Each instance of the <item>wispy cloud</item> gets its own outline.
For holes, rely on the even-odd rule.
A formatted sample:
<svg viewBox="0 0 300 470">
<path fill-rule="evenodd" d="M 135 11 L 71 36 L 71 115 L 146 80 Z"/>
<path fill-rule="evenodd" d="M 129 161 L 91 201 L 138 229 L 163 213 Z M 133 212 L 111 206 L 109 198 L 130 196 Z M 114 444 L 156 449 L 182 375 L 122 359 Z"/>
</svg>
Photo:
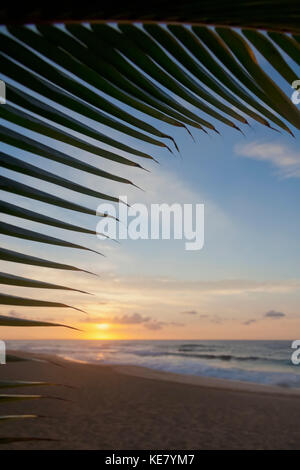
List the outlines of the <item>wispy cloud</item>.
<svg viewBox="0 0 300 470">
<path fill-rule="evenodd" d="M 185 324 L 178 322 L 166 322 L 154 320 L 151 321 L 144 324 L 145 328 L 152 330 L 159 330 L 166 326 L 184 327 L 185 325 Z"/>
<path fill-rule="evenodd" d="M 148 322 L 152 319 L 148 316 L 142 316 L 142 315 L 138 313 L 134 313 L 130 315 L 125 314 L 125 315 L 120 316 L 108 317 L 101 316 L 93 317 L 88 318 L 85 322 L 90 323 L 101 323 L 122 324 L 141 324 L 147 322 Z"/>
<path fill-rule="evenodd" d="M 267 317 L 276 319 L 281 318 L 286 316 L 286 314 L 284 313 L 272 310 L 267 312 L 266 312 L 264 316 Z"/>
<path fill-rule="evenodd" d="M 220 324 L 224 322 L 225 320 L 225 318 L 223 318 L 217 315 L 215 315 L 210 318 L 210 322 L 214 324 Z"/>
<path fill-rule="evenodd" d="M 183 314 L 188 315 L 196 315 L 199 313 L 195 310 L 189 310 L 187 311 L 180 312 Z"/>
<path fill-rule="evenodd" d="M 255 323 L 256 323 L 257 320 L 253 319 L 250 319 L 242 323 L 245 325 L 249 325 Z"/>
<path fill-rule="evenodd" d="M 289 147 L 283 144 L 268 142 L 258 142 L 257 141 L 248 143 L 235 145 L 235 153 L 240 156 L 257 160 L 269 162 L 278 170 L 280 175 L 286 178 L 295 177 L 300 177 L 300 152 L 292 149 Z"/>
<path fill-rule="evenodd" d="M 210 280 L 206 281 L 198 280 L 179 280 L 175 278 L 167 277 L 136 277 L 132 276 L 126 277 L 116 276 L 112 275 L 104 276 L 100 279 L 107 292 L 111 290 L 121 289 L 124 294 L 130 290 L 148 292 L 156 291 L 154 292 L 168 291 L 181 294 L 191 292 L 201 293 L 201 295 L 213 295 L 217 296 L 246 294 L 258 292 L 265 293 L 285 293 L 300 290 L 300 279 L 255 281 L 257 280 L 238 279 Z M 192 308 L 188 310 L 182 310 L 182 312 L 188 312 L 197 311 Z"/>
<path fill-rule="evenodd" d="M 185 326 L 183 323 L 177 322 L 169 322 L 156 320 L 149 316 L 144 316 L 139 313 L 135 313 L 131 314 L 127 314 L 119 316 L 107 317 L 109 316 L 94 316 L 84 320 L 85 323 L 97 323 L 101 324 L 106 323 L 117 325 L 141 325 L 147 329 L 152 330 L 157 330 L 161 329 L 165 326 L 176 326 L 180 327 Z"/>
<path fill-rule="evenodd" d="M 150 322 L 149 322 L 144 325 L 145 327 L 146 328 L 150 330 L 159 330 L 163 328 L 166 324 L 166 322 L 163 322 L 154 320 Z"/>
</svg>

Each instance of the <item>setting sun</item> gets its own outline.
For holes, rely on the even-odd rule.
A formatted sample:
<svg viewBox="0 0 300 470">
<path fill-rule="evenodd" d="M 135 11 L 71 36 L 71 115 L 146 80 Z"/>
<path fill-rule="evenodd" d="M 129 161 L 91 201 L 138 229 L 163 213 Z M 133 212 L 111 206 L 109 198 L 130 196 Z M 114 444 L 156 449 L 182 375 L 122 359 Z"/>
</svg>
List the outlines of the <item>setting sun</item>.
<svg viewBox="0 0 300 470">
<path fill-rule="evenodd" d="M 96 325 L 97 329 L 104 330 L 106 330 L 110 328 L 110 325 L 107 323 L 100 323 L 102 324 L 98 324 Z"/>
</svg>

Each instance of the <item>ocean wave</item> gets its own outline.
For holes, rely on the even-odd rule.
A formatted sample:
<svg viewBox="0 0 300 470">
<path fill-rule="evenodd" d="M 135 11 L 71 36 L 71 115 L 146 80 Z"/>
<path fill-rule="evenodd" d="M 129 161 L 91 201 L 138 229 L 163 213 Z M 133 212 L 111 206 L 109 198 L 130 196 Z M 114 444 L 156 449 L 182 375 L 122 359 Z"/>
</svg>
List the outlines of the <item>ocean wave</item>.
<svg viewBox="0 0 300 470">
<path fill-rule="evenodd" d="M 138 350 L 128 350 L 127 353 L 143 357 L 149 356 L 150 357 L 157 357 L 170 356 L 186 358 L 203 359 L 207 360 L 230 361 L 236 361 L 240 362 L 245 361 L 253 362 L 254 361 L 259 361 L 277 363 L 285 364 L 287 361 L 280 359 L 270 358 L 262 356 L 242 356 L 231 354 L 221 354 L 199 353 L 182 352 L 162 351 Z M 180 349 L 177 350 L 180 351 Z"/>
<path fill-rule="evenodd" d="M 290 361 L 290 343 L 271 342 L 266 344 L 257 342 L 252 344 L 245 342 L 201 342 L 197 343 L 158 341 L 149 342 L 135 341 L 121 342 L 115 341 L 109 342 L 69 341 L 10 341 L 8 345 L 11 349 L 18 349 L 43 353 L 50 353 L 76 361 L 98 364 L 116 364 L 137 365 L 163 371 L 200 376 L 212 377 L 273 385 L 284 387 L 300 387 L 300 367 L 293 366 Z"/>
<path fill-rule="evenodd" d="M 203 344 L 183 344 L 177 349 L 180 351 L 186 351 L 203 350 L 216 350 L 216 348 L 212 346 Z"/>
</svg>

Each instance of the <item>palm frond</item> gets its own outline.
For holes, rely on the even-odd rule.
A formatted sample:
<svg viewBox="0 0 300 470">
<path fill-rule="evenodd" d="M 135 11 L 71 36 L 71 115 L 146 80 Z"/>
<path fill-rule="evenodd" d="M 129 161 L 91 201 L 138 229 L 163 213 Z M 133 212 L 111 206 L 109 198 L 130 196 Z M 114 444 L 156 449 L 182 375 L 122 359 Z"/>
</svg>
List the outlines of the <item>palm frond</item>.
<svg viewBox="0 0 300 470">
<path fill-rule="evenodd" d="M 0 388 L 13 388 L 26 387 L 43 386 L 48 385 L 46 386 L 52 385 L 56 385 L 46 382 L 30 381 L 10 380 L 1 380 L 0 383 Z"/>
<path fill-rule="evenodd" d="M 192 28 L 177 24 L 162 25 L 145 23 L 141 26 L 122 22 L 115 26 L 92 22 L 90 26 L 68 23 L 64 27 L 41 24 L 35 29 L 23 26 L 10 26 L 0 34 L 1 41 L 0 48 L 4 74 L 19 84 L 7 83 L 7 104 L 0 107 L 0 116 L 3 120 L 0 131 L 3 142 L 13 147 L 101 178 L 128 185 L 135 185 L 126 178 L 91 165 L 41 142 L 43 136 L 115 163 L 142 169 L 141 164 L 117 152 L 121 151 L 145 161 L 158 159 L 149 152 L 145 152 L 96 130 L 69 114 L 74 112 L 157 148 L 167 146 L 163 139 L 171 139 L 176 145 L 171 129 L 193 127 L 204 131 L 217 130 L 218 123 L 239 130 L 252 119 L 267 127 L 275 126 L 292 134 L 289 124 L 300 129 L 300 111 L 256 61 L 252 47 L 267 58 L 269 62 L 288 82 L 298 77 L 291 63 L 287 63 L 279 47 L 297 62 L 299 57 L 299 44 L 296 39 L 285 33 L 271 31 L 267 34 L 249 29 L 241 21 L 242 31 L 221 27 L 212 28 L 194 24 Z M 7 169 L 72 190 L 78 193 L 117 203 L 119 198 L 85 186 L 21 160 L 18 156 L 2 152 L 0 156 L 0 165 Z M 1 177 L 1 190 L 94 216 L 93 210 L 6 177 Z M 0 228 L 6 235 L 24 238 L 35 241 L 77 248 L 90 249 L 59 239 L 3 223 Z M 3 211 L 48 225 L 75 230 L 74 226 L 34 212 L 3 204 Z M 169 126 L 170 132 L 166 134 L 157 126 L 146 122 L 148 117 Z M 18 126 L 41 137 L 36 139 L 12 129 L 8 123 Z M 145 119 L 140 119 L 124 109 L 123 104 L 144 114 Z M 101 144 L 110 145 L 115 151 L 102 148 Z M 113 98 L 118 105 L 104 97 L 103 93 Z M 94 138 L 94 144 L 88 143 L 87 138 Z M 60 104 L 61 111 L 51 103 Z M 39 97 L 31 96 L 30 91 L 35 92 Z M 84 232 L 83 228 L 75 229 Z"/>
<path fill-rule="evenodd" d="M 93 2 L 86 2 L 82 4 L 73 3 L 71 8 L 69 2 L 61 1 L 57 6 L 53 5 L 49 8 L 47 4 L 38 6 L 27 1 L 21 9 L 16 8 L 15 2 L 4 2 L 0 14 L 0 24 L 20 24 L 94 21 L 98 22 L 121 21 L 157 22 L 220 25 L 232 27 L 245 26 L 257 29 L 268 29 L 278 31 L 290 31 L 299 34 L 300 30 L 300 21 L 299 2 L 295 0 L 276 1 L 272 0 L 245 0 L 238 2 L 231 0 L 217 0 L 213 3 L 209 0 L 198 2 L 194 0 L 178 0 L 170 2 L 169 0 L 149 0 L 145 3 L 135 0 L 130 0 L 120 7 L 120 2 L 101 3 L 99 6 Z"/>
<path fill-rule="evenodd" d="M 33 199 L 53 205 L 78 212 L 91 215 L 95 215 L 96 211 L 53 195 L 24 184 L 2 176 L 0 178 L 0 189 L 9 192 Z M 113 202 L 118 202 L 118 198 L 112 198 L 104 197 Z M 56 181 L 61 181 L 59 176 Z M 108 216 L 105 214 L 97 214 L 99 215 Z M 66 182 L 64 182 L 65 187 Z"/>
<path fill-rule="evenodd" d="M 62 324 L 58 323 L 49 322 L 34 320 L 30 320 L 18 317 L 14 317 L 5 315 L 0 315 L 0 324 L 1 326 L 22 327 L 63 327 L 68 328 L 79 331 L 77 328 Z"/>
<path fill-rule="evenodd" d="M 0 188 L 5 192 L 78 213 L 95 216 L 96 210 L 72 201 L 74 195 L 84 195 L 118 204 L 118 197 L 103 190 L 100 178 L 129 187 L 136 184 L 121 175 L 123 168 L 144 169 L 144 165 L 152 161 L 158 162 L 157 151 L 179 149 L 172 132 L 179 128 L 204 132 L 222 132 L 223 126 L 242 132 L 252 122 L 293 135 L 294 129 L 300 129 L 300 111 L 255 58 L 258 51 L 289 85 L 298 78 L 296 66 L 300 64 L 300 8 L 297 0 L 261 0 L 236 3 L 231 0 L 195 2 L 191 0 L 174 2 L 151 0 L 147 3 L 129 1 L 122 11 L 113 2 L 98 9 L 94 6 L 73 4 L 72 11 L 61 1 L 59 9 L 44 6 L 31 9 L 28 1 L 20 10 L 11 3 L 0 7 L 0 23 L 10 25 L 0 31 L 1 76 L 7 87 L 7 104 L 0 106 L 0 138 L 11 149 L 0 153 L 0 166 L 12 172 L 31 177 L 36 182 L 44 181 L 73 192 L 67 199 L 17 181 L 12 177 L 0 176 Z M 95 234 L 94 230 L 72 224 L 3 200 L 0 204 L 0 213 L 77 233 Z M 1 221 L 0 233 L 38 243 L 94 251 L 88 247 Z M 100 182 L 92 188 L 22 160 L 23 151 L 39 157 L 41 167 L 45 159 L 98 178 Z M 85 269 L 6 249 L 0 247 L 0 259 L 15 263 L 88 273 Z M 0 284 L 41 289 L 57 289 L 86 292 L 68 287 L 0 272 Z M 0 304 L 27 307 L 77 308 L 66 304 L 4 294 L 0 294 Z M 1 315 L 0 325 L 20 327 L 54 326 L 58 327 L 66 325 Z M 80 151 L 97 158 L 97 167 L 59 149 L 68 145 L 76 156 Z M 40 395 L 1 395 L 0 402 L 47 398 Z M 45 382 L 0 381 L 0 388 L 46 384 Z M 49 440 L 30 437 L 1 437 L 0 444 L 31 440 Z M 1 421 L 34 418 L 38 415 L 7 415 L 0 416 Z M 101 168 L 103 161 L 115 164 L 119 170 L 107 171 Z M 103 125 L 121 137 L 110 136 L 96 128 Z M 8 354 L 7 361 L 28 360 Z M 96 214 L 101 217 L 114 217 L 105 213 Z M 45 137 L 55 145 L 45 144 Z"/>
<path fill-rule="evenodd" d="M 50 399 L 62 401 L 69 401 L 62 398 L 58 397 L 42 395 L 34 395 L 14 394 L 0 394 L 0 405 L 2 402 L 21 401 L 27 400 L 42 399 Z"/>
<path fill-rule="evenodd" d="M 0 272 L 0 284 L 11 285 L 17 286 L 34 288 L 51 289 L 55 289 L 73 291 L 91 295 L 93 295 L 85 291 L 69 287 L 59 285 L 45 282 L 43 281 L 35 280 L 18 276 L 11 274 Z"/>
<path fill-rule="evenodd" d="M 30 395 L 12 394 L 0 394 L 0 404 L 2 404 L 4 402 L 21 401 L 28 400 L 39 399 L 43 397 L 40 395 Z"/>
<path fill-rule="evenodd" d="M 72 224 L 38 213 L 34 211 L 23 208 L 5 201 L 0 201 L 0 212 L 9 215 L 29 220 L 43 224 L 56 227 L 61 228 L 66 230 L 95 235 L 97 231 L 76 225 Z M 102 236 L 106 236 L 103 233 Z"/>
<path fill-rule="evenodd" d="M 37 415 L 32 414 L 28 414 L 26 415 L 6 415 L 0 416 L 0 421 L 5 421 L 19 419 L 32 419 L 40 417 Z M 1 439 L 0 437 L 0 441 L 1 443 Z"/>
<path fill-rule="evenodd" d="M 17 252 L 0 247 L 0 259 L 7 261 L 18 263 L 44 267 L 58 269 L 77 271 L 85 272 L 91 274 L 95 274 L 90 272 L 83 269 L 78 268 L 74 266 L 51 261 Z"/>
<path fill-rule="evenodd" d="M 96 251 L 81 245 L 74 244 L 67 241 L 46 235 L 30 230 L 26 229 L 10 224 L 4 222 L 0 222 L 0 230 L 2 234 L 14 237 L 42 243 L 65 247 L 72 248 L 80 249 L 90 251 L 102 255 L 102 254 Z"/>
<path fill-rule="evenodd" d="M 44 307 L 67 308 L 71 308 L 81 312 L 82 312 L 86 313 L 82 310 L 62 303 L 56 302 L 45 301 L 27 298 L 0 293 L 0 303 L 3 305 L 27 306 L 34 307 Z"/>
<path fill-rule="evenodd" d="M 40 441 L 45 442 L 43 441 L 50 442 L 55 442 L 58 440 L 54 439 L 47 438 L 27 437 L 0 437 L 0 444 L 5 445 L 5 444 L 9 444 L 17 442 L 23 442 Z"/>
<path fill-rule="evenodd" d="M 299 37 L 298 40 L 297 40 L 293 38 L 288 35 L 269 31 L 268 34 L 271 39 L 290 57 L 299 65 L 300 65 L 300 50 Z"/>
</svg>

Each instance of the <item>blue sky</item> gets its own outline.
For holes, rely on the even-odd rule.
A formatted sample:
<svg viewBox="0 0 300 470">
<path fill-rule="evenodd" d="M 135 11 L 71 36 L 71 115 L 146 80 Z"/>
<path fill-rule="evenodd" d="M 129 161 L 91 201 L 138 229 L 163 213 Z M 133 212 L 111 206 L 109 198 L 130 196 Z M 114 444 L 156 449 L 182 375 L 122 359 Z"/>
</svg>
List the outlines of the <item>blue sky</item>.
<svg viewBox="0 0 300 470">
<path fill-rule="evenodd" d="M 84 274 L 66 274 L 60 271 L 48 270 L 4 263 L 4 270 L 37 279 L 46 275 L 46 280 L 89 290 L 95 294 L 92 300 L 77 294 L 56 293 L 58 299 L 87 310 L 90 316 L 100 323 L 102 318 L 115 323 L 121 320 L 117 336 L 133 337 L 230 337 L 231 330 L 234 337 L 266 337 L 266 324 L 270 325 L 267 336 L 291 337 L 293 331 L 300 328 L 299 296 L 300 290 L 299 210 L 300 192 L 300 154 L 299 131 L 293 129 L 295 137 L 273 131 L 251 121 L 251 127 L 243 126 L 244 135 L 216 123 L 221 135 L 192 130 L 195 141 L 183 130 L 164 125 L 153 119 L 146 121 L 174 136 L 179 147 L 181 155 L 147 145 L 108 129 L 94 122 L 82 119 L 87 123 L 133 146 L 150 152 L 161 164 L 131 158 L 143 164 L 149 173 L 108 162 L 99 157 L 44 138 L 43 142 L 99 167 L 130 179 L 146 192 L 88 175 L 24 151 L 18 151 L 2 143 L 1 150 L 52 172 L 87 185 L 113 195 L 127 195 L 129 203 L 140 202 L 149 203 L 205 203 L 205 246 L 200 252 L 186 252 L 182 241 L 125 240 L 119 245 L 90 236 L 77 234 L 6 216 L 5 220 L 18 225 L 89 246 L 105 253 L 106 259 L 91 253 L 36 244 L 14 238 L 1 236 L 5 246 L 22 252 L 79 266 L 93 271 L 100 275 L 96 280 Z M 95 217 L 83 215 L 8 194 L 3 192 L 3 199 L 69 222 L 95 228 L 97 221 Z M 3 174 L 36 187 L 95 209 L 101 201 L 46 183 L 3 170 Z M 76 316 L 70 311 L 62 313 L 51 309 L 31 310 L 33 309 L 14 309 L 14 314 L 27 314 L 36 318 L 64 319 L 74 322 L 85 322 L 84 318 Z M 122 331 L 122 317 L 138 314 L 151 316 L 152 326 L 141 329 L 142 320 Z M 48 292 L 6 287 L 7 293 L 51 300 L 53 294 Z M 289 96 L 293 90 L 259 57 L 260 63 Z M 265 317 L 266 312 L 273 311 L 284 312 L 284 317 L 275 319 Z M 34 133 L 24 131 L 27 136 L 37 137 Z M 197 314 L 185 315 L 183 311 L 193 311 Z M 8 313 L 10 309 L 2 307 L 1 313 Z M 254 320 L 252 325 L 243 325 L 249 320 Z M 19 131 L 18 126 L 7 125 Z"/>
</svg>

